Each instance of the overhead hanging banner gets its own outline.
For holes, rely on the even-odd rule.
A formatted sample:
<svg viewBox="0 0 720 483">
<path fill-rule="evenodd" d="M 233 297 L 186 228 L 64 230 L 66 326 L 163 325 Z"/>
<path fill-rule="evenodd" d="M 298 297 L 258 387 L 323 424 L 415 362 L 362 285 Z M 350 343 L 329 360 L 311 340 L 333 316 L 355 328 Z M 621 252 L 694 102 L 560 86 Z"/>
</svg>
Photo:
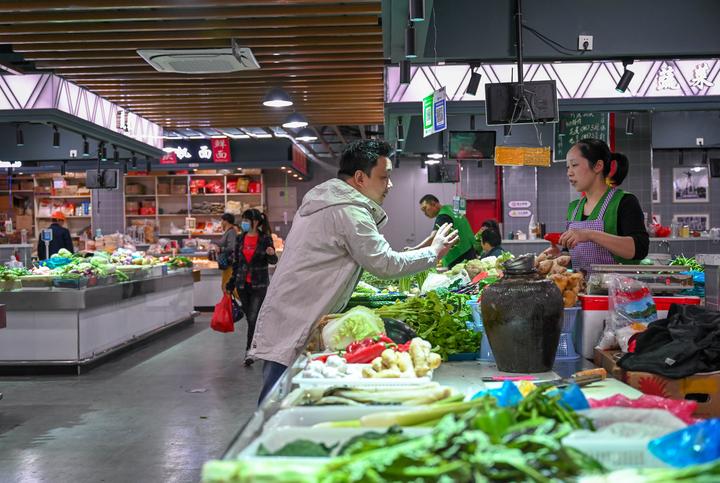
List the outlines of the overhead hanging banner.
<svg viewBox="0 0 720 483">
<path fill-rule="evenodd" d="M 426 137 L 446 129 L 447 125 L 446 112 L 446 93 L 444 87 L 423 98 L 423 136 Z"/>
<path fill-rule="evenodd" d="M 228 138 L 212 138 L 211 141 L 212 155 L 214 163 L 230 163 L 231 161 L 230 143 Z"/>
<path fill-rule="evenodd" d="M 495 151 L 495 166 L 525 166 L 548 167 L 551 165 L 551 161 L 552 153 L 550 147 L 531 147 L 509 146 L 496 146 Z"/>
</svg>

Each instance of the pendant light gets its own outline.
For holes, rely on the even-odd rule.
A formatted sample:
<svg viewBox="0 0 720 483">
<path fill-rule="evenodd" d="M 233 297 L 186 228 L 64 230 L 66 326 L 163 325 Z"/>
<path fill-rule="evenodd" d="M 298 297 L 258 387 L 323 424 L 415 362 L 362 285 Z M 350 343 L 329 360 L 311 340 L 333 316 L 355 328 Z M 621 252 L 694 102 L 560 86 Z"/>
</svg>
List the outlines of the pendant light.
<svg viewBox="0 0 720 483">
<path fill-rule="evenodd" d="M 89 143 L 87 139 L 87 136 L 83 135 L 83 151 L 82 156 L 85 157 L 89 157 Z"/>
<path fill-rule="evenodd" d="M 285 107 L 293 105 L 293 102 L 290 97 L 288 93 L 283 89 L 279 87 L 274 87 L 269 90 L 265 96 L 263 101 L 263 105 L 270 107 Z"/>
<path fill-rule="evenodd" d="M 410 20 L 415 21 L 424 21 L 425 17 L 425 11 L 424 0 L 409 0 L 409 14 Z"/>
<path fill-rule="evenodd" d="M 24 146 L 24 136 L 23 131 L 19 123 L 16 127 L 16 147 L 20 147 Z"/>
<path fill-rule="evenodd" d="M 417 58 L 415 36 L 415 28 L 411 21 L 405 29 L 405 59 Z"/>
<path fill-rule="evenodd" d="M 305 127 L 299 131 L 296 137 L 297 141 L 308 142 L 312 142 L 317 140 L 317 136 L 311 128 Z"/>
<path fill-rule="evenodd" d="M 60 134 L 56 125 L 54 125 L 53 128 L 53 140 L 52 147 L 55 148 L 59 148 L 60 146 Z"/>
<path fill-rule="evenodd" d="M 623 61 L 624 71 L 621 78 L 616 86 L 616 91 L 621 92 L 619 93 L 624 93 L 628 87 L 635 73 L 627 69 L 627 66 L 633 63 L 631 59 L 630 61 Z"/>
<path fill-rule="evenodd" d="M 287 117 L 285 121 L 282 125 L 283 128 L 290 128 L 294 129 L 303 128 L 308 126 L 308 122 L 306 118 L 301 114 L 297 112 L 293 112 Z"/>
</svg>

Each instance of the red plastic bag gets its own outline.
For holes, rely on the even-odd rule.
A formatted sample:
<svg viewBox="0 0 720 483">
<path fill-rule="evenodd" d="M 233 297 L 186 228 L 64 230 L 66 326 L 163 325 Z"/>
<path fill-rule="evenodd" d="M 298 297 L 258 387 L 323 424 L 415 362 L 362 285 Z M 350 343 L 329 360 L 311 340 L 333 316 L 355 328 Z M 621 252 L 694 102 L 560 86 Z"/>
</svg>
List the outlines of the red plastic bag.
<svg viewBox="0 0 720 483">
<path fill-rule="evenodd" d="M 623 407 L 649 409 L 663 409 L 670 412 L 687 424 L 694 424 L 698 419 L 691 417 L 697 407 L 697 402 L 690 400 L 676 400 L 650 395 L 644 395 L 636 399 L 631 399 L 623 395 L 618 394 L 604 399 L 589 399 L 590 408 L 613 407 Z"/>
<path fill-rule="evenodd" d="M 210 326 L 214 330 L 220 332 L 234 332 L 234 327 L 233 314 L 232 299 L 228 294 L 224 294 L 220 302 L 216 304 Z"/>
</svg>

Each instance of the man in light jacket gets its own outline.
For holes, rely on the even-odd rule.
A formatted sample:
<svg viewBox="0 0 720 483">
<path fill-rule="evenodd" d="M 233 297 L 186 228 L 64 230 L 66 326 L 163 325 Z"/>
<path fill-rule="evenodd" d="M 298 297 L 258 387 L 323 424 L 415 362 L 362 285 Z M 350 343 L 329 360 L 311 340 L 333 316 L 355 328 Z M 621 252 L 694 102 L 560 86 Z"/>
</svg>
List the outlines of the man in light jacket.
<svg viewBox="0 0 720 483">
<path fill-rule="evenodd" d="M 364 269 L 381 278 L 399 278 L 429 269 L 453 247 L 458 238 L 451 225 L 441 226 L 429 247 L 405 252 L 394 251 L 378 230 L 387 222 L 387 216 L 381 206 L 392 184 L 389 177 L 392 166 L 390 145 L 383 141 L 363 140 L 349 144 L 341 156 L 338 177 L 318 185 L 306 194 L 295 217 L 281 257 L 271 281 L 258 318 L 250 356 L 264 361 L 261 401 L 287 368 L 304 348 L 316 321 L 323 315 L 340 312 L 349 299 Z"/>
</svg>

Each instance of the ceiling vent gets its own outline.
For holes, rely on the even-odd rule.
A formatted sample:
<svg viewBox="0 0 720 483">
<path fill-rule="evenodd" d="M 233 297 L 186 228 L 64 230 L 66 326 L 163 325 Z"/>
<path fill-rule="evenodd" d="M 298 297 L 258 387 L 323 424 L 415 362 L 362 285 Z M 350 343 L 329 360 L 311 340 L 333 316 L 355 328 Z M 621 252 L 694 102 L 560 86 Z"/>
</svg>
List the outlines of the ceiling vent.
<svg viewBox="0 0 720 483">
<path fill-rule="evenodd" d="M 205 49 L 187 49 L 137 50 L 138 54 L 155 69 L 160 72 L 188 74 L 202 74 L 225 73 L 259 69 L 260 66 L 249 48 L 238 46 L 233 40 L 233 46 L 229 48 Z"/>
</svg>

